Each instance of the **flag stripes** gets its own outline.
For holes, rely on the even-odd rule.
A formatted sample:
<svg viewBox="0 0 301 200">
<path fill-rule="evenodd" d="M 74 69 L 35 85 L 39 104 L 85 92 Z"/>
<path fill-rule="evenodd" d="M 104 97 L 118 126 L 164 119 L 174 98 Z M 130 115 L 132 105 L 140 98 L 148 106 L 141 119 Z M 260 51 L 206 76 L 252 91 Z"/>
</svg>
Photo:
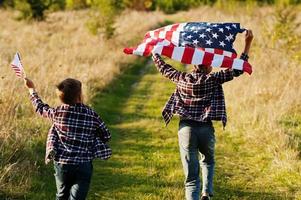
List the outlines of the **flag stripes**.
<svg viewBox="0 0 301 200">
<path fill-rule="evenodd" d="M 24 78 L 26 77 L 25 72 L 23 68 L 23 67 L 19 53 L 16 53 L 13 60 L 11 64 L 10 64 L 12 69 L 15 71 L 16 76 L 20 78 Z"/>
<path fill-rule="evenodd" d="M 237 54 L 233 48 L 233 43 L 238 32 L 244 31 L 244 29 L 240 29 L 239 24 L 231 23 L 217 23 L 213 24 L 207 23 L 197 23 L 179 23 L 166 26 L 146 33 L 142 43 L 140 43 L 137 47 L 125 48 L 124 51 L 127 54 L 133 54 L 143 56 L 149 56 L 153 53 L 157 53 L 186 64 L 190 64 L 199 65 L 199 64 L 210 65 L 214 67 L 222 67 L 242 70 L 250 74 L 252 73 L 252 68 L 249 63 L 241 59 L 237 58 Z M 188 40 L 191 38 L 196 36 L 192 34 L 200 34 L 198 40 Z M 219 48 L 215 46 L 210 47 L 212 41 L 215 41 Z M 198 46 L 200 42 L 206 43 L 207 46 Z M 203 41 L 204 36 L 210 38 L 209 40 Z M 222 34 L 224 34 L 224 40 L 217 40 L 218 38 L 222 38 Z M 215 30 L 219 30 L 218 34 L 215 32 L 211 32 Z M 227 43 L 228 47 L 223 48 Z M 226 32 L 227 31 L 233 31 L 231 32 Z"/>
</svg>

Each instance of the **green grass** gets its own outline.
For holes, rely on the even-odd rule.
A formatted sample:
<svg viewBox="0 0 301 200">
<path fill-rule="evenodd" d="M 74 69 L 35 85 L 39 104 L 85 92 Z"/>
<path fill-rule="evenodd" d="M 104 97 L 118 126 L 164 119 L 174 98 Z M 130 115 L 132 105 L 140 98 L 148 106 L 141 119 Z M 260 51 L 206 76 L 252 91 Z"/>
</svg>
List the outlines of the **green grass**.
<svg viewBox="0 0 301 200">
<path fill-rule="evenodd" d="M 175 87 L 170 81 L 162 77 L 152 65 L 148 65 L 145 60 L 141 59 L 127 70 L 103 90 L 98 93 L 92 101 L 92 105 L 98 112 L 109 127 L 112 133 L 112 139 L 110 143 L 113 150 L 112 158 L 106 161 L 94 160 L 94 172 L 88 199 L 93 200 L 107 200 L 111 199 L 124 200 L 146 200 L 150 199 L 155 200 L 184 200 L 183 173 L 178 151 L 177 130 L 178 119 L 176 117 L 166 128 L 161 117 L 161 110 Z M 216 153 L 216 171 L 214 180 L 215 190 L 215 200 L 226 200 L 261 199 L 270 200 L 293 199 L 294 191 L 280 193 L 279 186 L 286 187 L 287 174 L 280 175 L 278 179 L 271 179 L 269 168 L 272 158 L 260 147 L 248 146 L 243 136 L 243 132 L 234 134 L 221 129 L 220 123 L 215 123 L 217 140 Z M 38 176 L 34 180 L 31 193 L 23 198 L 36 200 L 45 199 L 54 199 L 55 187 L 52 165 L 48 165 L 39 170 Z M 38 143 L 35 147 L 35 151 L 41 152 L 44 147 L 44 143 Z M 296 178 L 293 174 L 291 178 Z"/>
</svg>

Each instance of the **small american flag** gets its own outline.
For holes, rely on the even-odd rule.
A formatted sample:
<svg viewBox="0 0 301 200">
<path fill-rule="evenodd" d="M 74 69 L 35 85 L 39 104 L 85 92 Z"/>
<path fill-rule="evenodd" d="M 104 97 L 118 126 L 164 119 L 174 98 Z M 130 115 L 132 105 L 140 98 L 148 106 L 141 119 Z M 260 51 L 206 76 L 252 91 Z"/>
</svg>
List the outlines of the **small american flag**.
<svg viewBox="0 0 301 200">
<path fill-rule="evenodd" d="M 20 56 L 18 52 L 15 55 L 13 60 L 11 64 L 12 69 L 14 70 L 17 76 L 21 78 L 25 78 L 26 76 L 24 69 L 22 65 Z"/>
<path fill-rule="evenodd" d="M 200 65 L 198 64 L 210 65 L 214 67 L 222 67 L 242 70 L 250 74 L 252 73 L 252 66 L 247 62 L 238 58 L 235 50 L 233 47 L 233 43 L 235 40 L 237 34 L 245 31 L 245 29 L 240 28 L 240 23 L 218 23 L 196 22 L 190 22 L 188 23 L 179 23 L 170 25 L 151 31 L 147 32 L 142 43 L 133 48 L 125 48 L 124 51 L 127 54 L 133 54 L 143 56 L 148 56 L 154 53 L 166 56 L 174 60 L 179 61 L 185 64 L 189 64 Z"/>
</svg>

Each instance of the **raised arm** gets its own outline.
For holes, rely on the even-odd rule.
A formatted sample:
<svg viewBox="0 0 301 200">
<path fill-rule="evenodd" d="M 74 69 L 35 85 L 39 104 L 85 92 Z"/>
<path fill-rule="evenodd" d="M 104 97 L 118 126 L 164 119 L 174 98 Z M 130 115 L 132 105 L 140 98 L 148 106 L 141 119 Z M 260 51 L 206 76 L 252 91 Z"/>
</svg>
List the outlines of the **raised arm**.
<svg viewBox="0 0 301 200">
<path fill-rule="evenodd" d="M 244 73 L 242 70 L 233 69 L 226 69 L 228 70 L 224 70 L 214 73 L 213 75 L 216 79 L 218 83 L 222 84 L 223 83 L 231 80 L 235 77 L 237 77 Z M 240 59 L 247 61 L 248 61 L 249 56 L 248 56 L 251 45 L 253 39 L 253 35 L 252 30 L 248 30 L 246 31 L 245 40 L 245 45 L 244 50 L 240 57 Z"/>
<path fill-rule="evenodd" d="M 41 116 L 48 119 L 53 120 L 56 112 L 56 109 L 55 109 L 51 107 L 47 104 L 44 103 L 38 95 L 36 91 L 35 92 L 35 87 L 33 83 L 30 79 L 26 78 L 25 77 L 24 82 L 25 84 L 28 89 L 30 94 L 30 98 L 33 105 L 35 109 L 36 113 L 37 113 Z"/>
<path fill-rule="evenodd" d="M 152 57 L 157 69 L 164 77 L 168 78 L 172 81 L 176 83 L 182 78 L 184 77 L 186 73 L 185 72 L 181 72 L 175 69 L 170 65 L 165 63 L 162 59 L 159 54 L 154 54 L 153 57 Z"/>
</svg>

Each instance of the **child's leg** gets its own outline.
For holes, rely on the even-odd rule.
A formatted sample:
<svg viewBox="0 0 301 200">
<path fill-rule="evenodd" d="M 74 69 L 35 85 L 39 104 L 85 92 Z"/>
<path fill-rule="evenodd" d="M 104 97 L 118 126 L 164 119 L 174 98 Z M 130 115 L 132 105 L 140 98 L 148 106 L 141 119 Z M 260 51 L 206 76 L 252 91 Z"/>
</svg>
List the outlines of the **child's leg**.
<svg viewBox="0 0 301 200">
<path fill-rule="evenodd" d="M 185 194 L 186 200 L 199 200 L 200 187 L 200 183 L 199 172 L 200 171 L 199 162 L 198 155 L 199 157 L 198 147 L 198 143 L 196 135 L 194 130 L 195 128 L 188 123 L 184 122 L 180 122 L 180 126 L 179 129 L 178 134 L 180 153 L 183 168 L 185 177 Z"/>
<path fill-rule="evenodd" d="M 54 163 L 55 174 L 56 188 L 57 186 L 56 200 L 68 200 L 68 199 L 70 195 L 70 189 L 74 182 L 74 172 L 75 170 L 74 165 L 67 165 L 56 163 Z"/>
<path fill-rule="evenodd" d="M 75 179 L 74 183 L 71 188 L 70 193 L 70 199 L 68 200 L 85 200 L 88 192 L 92 175 L 93 167 L 92 162 L 87 162 L 76 166 L 78 166 L 78 167 L 75 174 Z"/>
<path fill-rule="evenodd" d="M 215 138 L 214 133 L 214 128 L 212 127 L 202 127 L 202 128 L 204 132 L 198 136 L 200 136 L 200 152 L 201 156 L 200 165 L 202 169 L 202 177 L 203 185 L 202 192 L 203 194 L 212 196 L 213 194 L 213 185 L 214 167 L 215 163 L 214 158 Z"/>
</svg>

